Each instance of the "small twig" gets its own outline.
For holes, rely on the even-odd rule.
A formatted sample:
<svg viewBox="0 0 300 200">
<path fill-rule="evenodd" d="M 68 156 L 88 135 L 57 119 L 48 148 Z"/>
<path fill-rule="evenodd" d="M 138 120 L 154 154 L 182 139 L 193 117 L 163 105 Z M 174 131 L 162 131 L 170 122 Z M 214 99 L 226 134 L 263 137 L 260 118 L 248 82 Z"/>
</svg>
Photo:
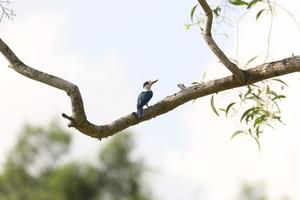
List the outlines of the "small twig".
<svg viewBox="0 0 300 200">
<path fill-rule="evenodd" d="M 73 118 L 69 116 L 64 113 L 62 113 L 62 117 L 63 117 L 73 122 L 74 122 L 74 119 Z"/>
<path fill-rule="evenodd" d="M 270 17 L 270 25 L 268 34 L 267 43 L 267 49 L 266 56 L 264 60 L 264 62 L 266 62 L 269 56 L 270 48 L 270 43 L 272 31 L 273 25 L 273 12 L 272 7 L 269 0 L 267 0 L 267 3 L 271 14 Z"/>
<path fill-rule="evenodd" d="M 7 5 L 11 3 L 10 1 L 0 1 L 1 14 L 0 18 L 0 22 L 2 21 L 4 17 L 7 17 L 8 19 L 12 19 L 13 15 L 14 17 L 15 15 L 12 9 L 11 9 L 5 6 Z M 4 5 L 5 3 L 6 5 Z"/>
<path fill-rule="evenodd" d="M 73 118 L 69 116 L 64 113 L 62 113 L 62 117 L 67 119 L 71 122 L 68 124 L 68 127 L 76 127 L 76 122 Z"/>
<path fill-rule="evenodd" d="M 275 5 L 280 8 L 290 16 L 296 25 L 298 30 L 300 31 L 300 25 L 297 19 L 294 15 L 293 13 L 292 13 L 280 4 L 274 1 L 269 1 L 271 2 Z"/>
</svg>

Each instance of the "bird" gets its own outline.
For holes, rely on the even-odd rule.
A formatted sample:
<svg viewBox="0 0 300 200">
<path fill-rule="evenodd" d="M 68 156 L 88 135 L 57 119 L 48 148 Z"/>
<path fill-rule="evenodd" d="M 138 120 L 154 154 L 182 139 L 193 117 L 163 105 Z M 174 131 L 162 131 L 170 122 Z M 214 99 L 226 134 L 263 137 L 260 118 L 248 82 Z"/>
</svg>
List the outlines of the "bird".
<svg viewBox="0 0 300 200">
<path fill-rule="evenodd" d="M 138 95 L 137 104 L 137 111 L 136 113 L 138 118 L 142 118 L 144 116 L 144 112 L 143 108 L 146 104 L 147 108 L 148 106 L 149 108 L 148 103 L 152 97 L 153 95 L 153 93 L 151 89 L 152 85 L 158 81 L 158 78 L 157 80 L 151 81 L 146 81 L 143 85 L 144 91 L 143 91 Z"/>
</svg>

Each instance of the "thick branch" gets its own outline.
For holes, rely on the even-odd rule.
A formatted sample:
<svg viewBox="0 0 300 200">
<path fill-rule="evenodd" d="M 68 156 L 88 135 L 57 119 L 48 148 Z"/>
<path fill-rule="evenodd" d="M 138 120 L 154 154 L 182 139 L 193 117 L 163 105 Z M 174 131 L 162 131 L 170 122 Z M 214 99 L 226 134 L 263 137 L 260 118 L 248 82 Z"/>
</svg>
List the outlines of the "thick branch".
<svg viewBox="0 0 300 200">
<path fill-rule="evenodd" d="M 73 122 L 79 125 L 85 122 L 86 121 L 86 117 L 82 100 L 78 87 L 70 82 L 67 81 L 58 77 L 45 73 L 32 68 L 26 65 L 21 61 L 18 58 L 8 46 L 0 39 L 0 51 L 9 62 L 10 63 L 9 67 L 10 67 L 16 71 L 24 76 L 29 78 L 46 84 L 61 90 L 64 90 L 70 97 L 72 105 L 72 117 L 74 120 Z"/>
<path fill-rule="evenodd" d="M 5 43 L 0 38 L 0 52 L 6 57 L 10 64 L 10 67 L 19 73 L 27 77 L 65 91 L 66 91 L 71 99 L 72 109 L 72 118 L 63 113 L 63 117 L 70 120 L 70 126 L 74 127 L 81 132 L 89 136 L 101 139 L 112 135 L 134 125 L 166 113 L 191 100 L 218 92 L 251 84 L 257 82 L 274 77 L 300 71 L 300 56 L 295 56 L 281 60 L 269 63 L 266 63 L 245 71 L 245 73 L 248 77 L 246 82 L 242 83 L 237 80 L 234 76 L 230 76 L 210 81 L 196 85 L 184 88 L 184 89 L 170 96 L 168 96 L 163 99 L 149 108 L 145 109 L 144 117 L 140 119 L 136 117 L 134 113 L 129 114 L 109 124 L 100 126 L 95 125 L 87 121 L 85 114 L 80 92 L 77 86 L 69 82 L 58 77 L 56 77 L 34 69 L 22 63 Z"/>
<path fill-rule="evenodd" d="M 213 13 L 210 7 L 206 1 L 207 0 L 198 0 L 198 1 L 205 13 L 206 17 L 206 21 L 203 34 L 205 40 L 208 45 L 213 52 L 220 60 L 225 67 L 232 72 L 232 73 L 237 79 L 240 83 L 244 83 L 246 81 L 246 77 L 244 71 L 240 69 L 237 65 L 230 61 L 228 58 L 216 43 L 212 37 L 211 33 L 211 29 L 213 20 Z"/>
</svg>

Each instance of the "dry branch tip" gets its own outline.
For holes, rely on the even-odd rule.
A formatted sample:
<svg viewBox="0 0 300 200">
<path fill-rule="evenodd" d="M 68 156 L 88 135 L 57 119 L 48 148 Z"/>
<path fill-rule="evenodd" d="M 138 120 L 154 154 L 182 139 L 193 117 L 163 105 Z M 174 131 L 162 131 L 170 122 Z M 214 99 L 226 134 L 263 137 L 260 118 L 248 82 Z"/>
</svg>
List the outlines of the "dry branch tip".
<svg viewBox="0 0 300 200">
<path fill-rule="evenodd" d="M 68 125 L 69 128 L 74 127 L 76 127 L 76 123 L 74 119 L 66 114 L 64 113 L 62 113 L 62 117 L 68 119 L 70 122 Z"/>
</svg>

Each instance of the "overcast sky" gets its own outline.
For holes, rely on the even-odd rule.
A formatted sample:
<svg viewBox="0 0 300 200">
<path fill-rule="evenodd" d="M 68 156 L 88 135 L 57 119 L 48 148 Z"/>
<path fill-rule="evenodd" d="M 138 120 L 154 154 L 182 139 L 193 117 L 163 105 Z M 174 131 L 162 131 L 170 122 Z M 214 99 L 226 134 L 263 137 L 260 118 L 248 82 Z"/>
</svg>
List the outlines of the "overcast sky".
<svg viewBox="0 0 300 200">
<path fill-rule="evenodd" d="M 204 72 L 208 73 L 208 79 L 229 74 L 212 54 L 205 44 L 197 27 L 186 31 L 183 25 L 189 21 L 190 8 L 197 2 L 192 0 L 181 2 L 155 0 L 151 1 L 135 0 L 124 1 L 116 0 L 104 1 L 54 0 L 50 1 L 14 0 L 12 5 L 17 15 L 13 21 L 3 21 L 0 26 L 1 37 L 25 63 L 40 70 L 57 75 L 73 82 L 80 87 L 88 118 L 96 124 L 106 123 L 135 110 L 136 98 L 145 80 L 160 79 L 154 87 L 154 95 L 151 104 L 177 91 L 176 84 L 181 83 L 189 84 L 194 81 L 201 80 Z M 299 98 L 300 83 L 298 73 L 284 78 L 290 85 L 286 92 L 288 99 L 282 102 L 283 119 L 287 126 L 277 125 L 276 130 L 268 129 L 262 138 L 262 152 L 258 152 L 255 142 L 248 137 L 239 137 L 230 141 L 231 133 L 238 127 L 235 119 L 217 118 L 209 107 L 209 98 L 202 98 L 193 103 L 188 103 L 167 114 L 130 128 L 136 137 L 138 154 L 144 157 L 149 165 L 156 170 L 149 176 L 149 183 L 158 198 L 166 200 L 182 199 L 229 200 L 234 198 L 242 182 L 266 182 L 269 194 L 275 199 L 284 195 L 294 199 L 300 199 L 300 137 L 298 128 Z M 1 120 L 0 149 L 1 155 L 8 151 L 23 123 L 46 124 L 52 119 L 57 119 L 64 127 L 68 122 L 60 117 L 60 112 L 70 113 L 70 102 L 65 93 L 23 77 L 8 68 L 4 58 L 0 56 L 0 69 L 1 79 L 0 90 Z M 240 25 L 228 20 L 227 25 L 217 30 L 217 38 L 220 45 L 231 58 L 237 58 L 242 64 L 254 56 L 261 55 L 253 64 L 265 61 L 269 21 L 268 15 L 256 22 L 254 13 L 249 13 L 240 21 Z M 300 34 L 297 25 L 289 14 L 278 8 L 275 15 L 271 40 L 269 61 L 299 54 Z M 92 159 L 94 154 L 103 143 L 74 131 L 75 138 L 73 156 L 82 159 Z M 300 21 L 298 10 L 300 3 L 290 0 L 286 0 L 280 4 L 292 13 L 294 17 Z M 234 10 L 228 9 L 231 16 L 237 16 Z M 239 43 L 236 42 L 236 30 L 239 30 Z M 239 51 L 236 55 L 237 43 Z M 1 156 L 0 163 L 5 159 Z M 228 32 L 229 37 L 223 35 Z"/>
</svg>

